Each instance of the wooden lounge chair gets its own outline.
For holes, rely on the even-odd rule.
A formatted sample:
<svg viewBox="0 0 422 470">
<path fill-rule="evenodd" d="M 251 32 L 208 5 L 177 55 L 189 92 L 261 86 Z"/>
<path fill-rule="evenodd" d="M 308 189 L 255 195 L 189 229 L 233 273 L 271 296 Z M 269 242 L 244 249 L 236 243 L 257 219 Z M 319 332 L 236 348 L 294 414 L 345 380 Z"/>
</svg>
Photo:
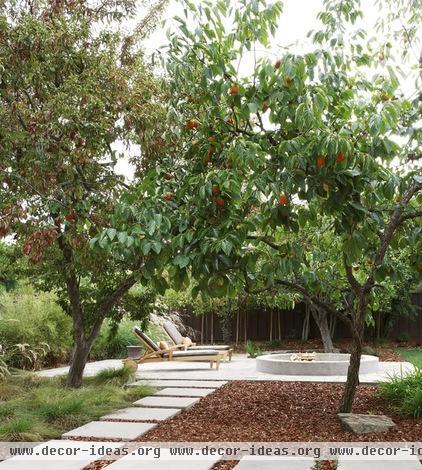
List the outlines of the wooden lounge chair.
<svg viewBox="0 0 422 470">
<path fill-rule="evenodd" d="M 166 332 L 175 345 L 183 347 L 188 351 L 200 351 L 212 349 L 218 351 L 226 356 L 231 361 L 233 350 L 230 346 L 226 345 L 196 345 L 196 342 L 189 346 L 185 346 L 183 343 L 183 337 L 175 325 L 171 321 L 167 321 L 162 324 Z"/>
<path fill-rule="evenodd" d="M 180 350 L 178 344 L 167 349 L 160 349 L 158 345 L 153 341 L 139 328 L 135 326 L 134 332 L 138 339 L 141 341 L 145 348 L 144 354 L 138 358 L 132 359 L 134 361 L 138 364 L 149 362 L 180 361 L 187 361 L 210 362 L 210 366 L 212 369 L 214 362 L 216 365 L 216 370 L 218 370 L 221 360 L 225 357 L 220 352 L 212 349 L 192 351 Z"/>
</svg>

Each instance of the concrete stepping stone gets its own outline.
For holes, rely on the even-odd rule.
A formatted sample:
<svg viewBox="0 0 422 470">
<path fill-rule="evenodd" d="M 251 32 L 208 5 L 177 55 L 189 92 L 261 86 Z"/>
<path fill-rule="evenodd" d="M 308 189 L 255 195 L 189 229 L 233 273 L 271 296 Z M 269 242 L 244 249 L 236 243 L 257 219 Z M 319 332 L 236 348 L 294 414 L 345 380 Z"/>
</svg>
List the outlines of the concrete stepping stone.
<svg viewBox="0 0 422 470">
<path fill-rule="evenodd" d="M 130 441 L 130 440 L 134 440 L 142 435 L 156 426 L 156 424 L 148 423 L 140 423 L 122 422 L 117 426 L 115 422 L 99 421 L 93 421 L 63 434 L 61 437 L 65 439 L 71 437 L 106 439 L 118 439 Z"/>
<path fill-rule="evenodd" d="M 412 460 L 375 460 L 375 457 L 372 457 L 368 460 L 339 460 L 338 465 L 338 470 L 422 470 L 422 466 L 419 461 L 416 457 Z"/>
<path fill-rule="evenodd" d="M 182 409 L 172 408 L 152 408 L 133 407 L 129 408 L 122 409 L 101 417 L 100 420 L 107 421 L 113 420 L 116 421 L 160 421 L 165 420 L 174 416 L 179 413 Z"/>
<path fill-rule="evenodd" d="M 181 397 L 205 397 L 216 390 L 213 388 L 193 389 L 187 388 L 165 388 L 155 393 L 153 396 L 158 396 Z"/>
<path fill-rule="evenodd" d="M 264 458 L 254 457 L 245 457 L 240 460 L 240 462 L 235 466 L 235 470 L 281 470 L 279 469 L 288 470 L 312 470 L 314 466 L 314 460 L 300 460 L 283 458 L 275 459 Z"/>
<path fill-rule="evenodd" d="M 99 447 L 104 447 L 114 450 L 120 448 L 122 444 L 111 442 L 103 442 L 99 443 L 65 440 L 51 440 L 34 447 L 31 456 L 19 456 L 8 459 L 0 463 L 0 470 L 58 470 L 81 470 L 93 461 L 101 459 L 96 454 L 92 455 L 92 447 L 97 454 Z M 58 456 L 59 452 L 63 455 Z"/>
<path fill-rule="evenodd" d="M 226 384 L 228 382 L 226 381 L 196 380 L 157 380 L 152 379 L 148 380 L 142 380 L 131 383 L 127 385 L 128 387 L 145 386 L 145 385 L 153 387 L 162 388 L 172 387 L 193 388 L 218 388 Z"/>
<path fill-rule="evenodd" d="M 152 396 L 148 396 L 136 401 L 137 402 L 132 403 L 137 406 L 146 407 L 171 408 L 179 408 L 184 409 L 193 406 L 195 403 L 199 402 L 200 398 L 190 397 L 170 397 Z"/>
<path fill-rule="evenodd" d="M 129 455 L 118 460 L 106 467 L 109 470 L 170 470 L 185 470 L 189 468 L 192 468 L 196 470 L 211 470 L 213 466 L 220 459 L 211 457 L 206 460 L 197 456 L 191 456 L 188 460 L 183 456 L 172 456 L 168 449 L 160 449 L 160 458 L 154 458 L 152 454 L 146 455 Z M 149 449 L 140 447 L 137 451 L 142 451 L 142 449 Z"/>
</svg>

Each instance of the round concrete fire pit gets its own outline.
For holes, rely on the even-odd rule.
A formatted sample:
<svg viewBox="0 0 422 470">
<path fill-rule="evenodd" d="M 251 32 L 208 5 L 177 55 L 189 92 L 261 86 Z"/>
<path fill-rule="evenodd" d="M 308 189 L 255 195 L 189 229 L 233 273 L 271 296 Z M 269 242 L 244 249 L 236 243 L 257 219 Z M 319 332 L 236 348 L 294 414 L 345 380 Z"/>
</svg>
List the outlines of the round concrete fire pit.
<svg viewBox="0 0 422 470">
<path fill-rule="evenodd" d="M 302 376 L 346 376 L 350 358 L 350 354 L 330 353 L 315 353 L 315 359 L 311 361 L 293 361 L 291 353 L 283 354 L 271 354 L 260 356 L 256 358 L 256 371 L 272 374 Z M 362 355 L 360 369 L 360 374 L 378 373 L 379 361 L 378 357 L 367 355 Z"/>
</svg>

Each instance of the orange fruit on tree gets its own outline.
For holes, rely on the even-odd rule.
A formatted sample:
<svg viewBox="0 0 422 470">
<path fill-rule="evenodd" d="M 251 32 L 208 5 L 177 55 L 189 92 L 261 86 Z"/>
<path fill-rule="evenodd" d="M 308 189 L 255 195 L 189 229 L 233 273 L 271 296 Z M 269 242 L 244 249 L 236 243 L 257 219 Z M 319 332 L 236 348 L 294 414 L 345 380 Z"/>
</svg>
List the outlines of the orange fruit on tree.
<svg viewBox="0 0 422 470">
<path fill-rule="evenodd" d="M 325 166 L 326 160 L 324 156 L 320 156 L 319 158 L 318 156 L 317 162 L 316 160 L 317 166 L 321 168 Z"/>
<path fill-rule="evenodd" d="M 344 161 L 346 157 L 345 156 L 342 152 L 339 152 L 336 157 L 336 161 L 338 162 L 342 162 Z"/>
<path fill-rule="evenodd" d="M 199 124 L 199 122 L 195 119 L 191 119 L 187 121 L 186 126 L 189 130 L 192 130 L 198 128 Z"/>
<path fill-rule="evenodd" d="M 218 196 L 215 200 L 216 205 L 221 208 L 223 208 L 225 205 L 225 200 L 223 198 L 219 197 Z"/>
<path fill-rule="evenodd" d="M 288 199 L 286 195 L 285 194 L 281 194 L 278 199 L 279 205 L 284 206 L 286 206 L 288 202 Z"/>
<path fill-rule="evenodd" d="M 236 85 L 234 84 L 230 86 L 229 90 L 229 94 L 231 95 L 235 95 L 239 93 L 239 87 Z"/>
<path fill-rule="evenodd" d="M 164 195 L 164 199 L 167 201 L 171 201 L 173 196 L 172 195 L 171 193 L 167 193 Z"/>
</svg>

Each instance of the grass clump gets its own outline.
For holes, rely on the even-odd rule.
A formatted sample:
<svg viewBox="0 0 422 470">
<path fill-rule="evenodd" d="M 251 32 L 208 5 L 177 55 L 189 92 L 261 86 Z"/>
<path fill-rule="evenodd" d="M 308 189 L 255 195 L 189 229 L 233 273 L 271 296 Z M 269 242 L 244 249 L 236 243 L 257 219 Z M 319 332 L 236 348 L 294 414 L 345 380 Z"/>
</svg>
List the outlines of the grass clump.
<svg viewBox="0 0 422 470">
<path fill-rule="evenodd" d="M 417 418 L 422 418 L 422 368 L 416 368 L 414 372 L 401 376 L 393 376 L 388 382 L 380 384 L 379 389 L 381 396 L 400 414 Z"/>
<path fill-rule="evenodd" d="M 123 385 L 133 379 L 135 375 L 136 370 L 129 365 L 125 365 L 120 368 L 111 368 L 105 369 L 99 372 L 94 378 L 93 382 L 98 385 L 108 383 L 112 383 L 116 385 Z"/>
<path fill-rule="evenodd" d="M 127 378 L 127 371 L 119 371 L 112 373 L 103 374 L 102 379 L 98 381 L 97 377 L 84 379 L 82 387 L 75 389 L 67 387 L 63 378 L 44 378 L 28 373 L 15 373 L 9 379 L 7 384 L 0 384 L 0 393 L 3 387 L 3 401 L 0 405 L 0 441 L 38 441 L 59 438 L 63 433 L 118 409 L 126 407 L 138 399 L 150 394 L 153 390 L 148 387 L 123 388 L 122 384 Z M 14 393 L 10 394 L 13 389 Z"/>
</svg>

